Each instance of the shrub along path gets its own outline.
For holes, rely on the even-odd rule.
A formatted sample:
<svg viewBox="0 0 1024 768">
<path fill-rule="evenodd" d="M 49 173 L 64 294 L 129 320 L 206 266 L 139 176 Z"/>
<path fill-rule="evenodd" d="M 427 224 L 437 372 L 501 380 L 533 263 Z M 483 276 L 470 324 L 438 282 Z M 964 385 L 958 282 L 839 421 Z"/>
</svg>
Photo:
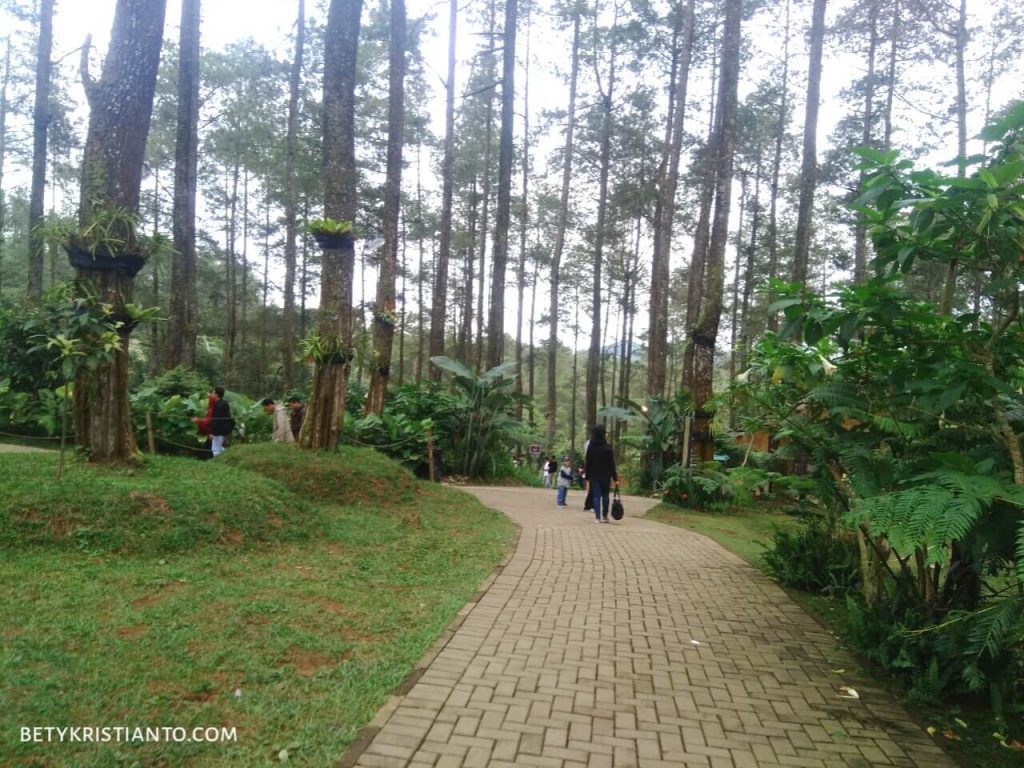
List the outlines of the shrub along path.
<svg viewBox="0 0 1024 768">
<path fill-rule="evenodd" d="M 656 502 L 628 497 L 626 520 L 598 526 L 580 508 L 581 493 L 571 493 L 569 509 L 555 509 L 553 492 L 518 488 L 468 488 L 486 504 L 505 513 L 523 528 L 512 558 L 424 662 L 422 674 L 403 696 L 395 696 L 343 758 L 343 766 L 550 766 L 557 768 L 606 766 L 744 768 L 776 766 L 951 766 L 955 764 L 884 690 L 847 672 L 854 664 L 819 625 L 763 574 L 702 535 L 637 518 Z"/>
</svg>

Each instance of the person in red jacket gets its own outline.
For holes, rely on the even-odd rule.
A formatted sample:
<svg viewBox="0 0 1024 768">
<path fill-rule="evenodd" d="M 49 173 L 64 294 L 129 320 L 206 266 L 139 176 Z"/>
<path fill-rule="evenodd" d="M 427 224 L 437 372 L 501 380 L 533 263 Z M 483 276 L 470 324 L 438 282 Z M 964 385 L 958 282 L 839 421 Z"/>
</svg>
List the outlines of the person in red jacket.
<svg viewBox="0 0 1024 768">
<path fill-rule="evenodd" d="M 211 391 L 208 398 L 208 406 L 205 417 L 194 417 L 190 420 L 195 424 L 200 435 L 206 438 L 200 458 L 205 459 L 212 458 L 212 423 L 214 407 L 217 400 L 216 394 Z"/>
</svg>

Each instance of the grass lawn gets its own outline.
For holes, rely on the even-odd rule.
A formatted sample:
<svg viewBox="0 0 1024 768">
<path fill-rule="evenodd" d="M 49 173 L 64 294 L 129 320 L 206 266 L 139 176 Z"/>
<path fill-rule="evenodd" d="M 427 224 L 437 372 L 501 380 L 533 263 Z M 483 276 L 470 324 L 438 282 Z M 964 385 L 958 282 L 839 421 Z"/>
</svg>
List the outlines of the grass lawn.
<svg viewBox="0 0 1024 768">
<path fill-rule="evenodd" d="M 727 513 L 712 513 L 666 504 L 660 504 L 649 511 L 645 517 L 664 523 L 693 530 L 707 536 L 762 570 L 760 556 L 771 544 L 773 531 L 778 527 L 793 526 L 794 520 L 791 516 L 775 511 L 769 506 L 749 508 L 735 507 Z"/>
<path fill-rule="evenodd" d="M 0 766 L 253 766 L 279 762 L 319 768 L 333 764 L 506 553 L 515 535 L 511 523 L 462 492 L 419 482 L 370 450 L 311 456 L 287 446 L 247 446 L 230 449 L 231 462 L 159 459 L 143 470 L 106 472 L 75 465 L 59 486 L 52 480 L 55 462 L 51 457 L 0 455 L 0 498 L 16 500 L 0 514 L 0 525 L 32 532 L 32 545 L 19 547 L 9 536 L 0 540 L 0 722 Z M 20 743 L 21 726 L 234 727 L 238 740 L 228 743 Z M 263 502 L 236 503 L 232 489 L 253 488 Z M 133 515 L 145 536 L 125 536 L 116 530 L 133 524 Z M 31 489 L 47 503 L 34 506 Z"/>
</svg>

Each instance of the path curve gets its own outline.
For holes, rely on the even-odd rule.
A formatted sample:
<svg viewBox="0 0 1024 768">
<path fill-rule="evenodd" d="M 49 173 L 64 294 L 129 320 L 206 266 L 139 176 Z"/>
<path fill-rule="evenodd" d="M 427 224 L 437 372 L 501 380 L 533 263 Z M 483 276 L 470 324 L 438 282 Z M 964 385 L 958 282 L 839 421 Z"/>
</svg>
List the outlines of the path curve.
<svg viewBox="0 0 1024 768">
<path fill-rule="evenodd" d="M 503 768 L 511 766 L 649 768 L 730 768 L 907 766 L 914 768 L 949 768 L 955 765 L 883 690 L 846 673 L 854 664 L 825 630 L 764 575 L 705 536 L 639 518 L 655 501 L 625 496 L 626 518 L 620 523 L 594 525 L 591 514 L 580 511 L 581 493 L 571 492 L 569 509 L 555 509 L 554 492 L 520 488 L 471 487 L 466 489 L 519 524 L 522 533 L 512 556 L 426 658 L 408 687 L 389 702 L 344 757 L 341 765 L 365 768 Z M 856 690 L 858 699 L 842 698 L 843 685 Z"/>
</svg>

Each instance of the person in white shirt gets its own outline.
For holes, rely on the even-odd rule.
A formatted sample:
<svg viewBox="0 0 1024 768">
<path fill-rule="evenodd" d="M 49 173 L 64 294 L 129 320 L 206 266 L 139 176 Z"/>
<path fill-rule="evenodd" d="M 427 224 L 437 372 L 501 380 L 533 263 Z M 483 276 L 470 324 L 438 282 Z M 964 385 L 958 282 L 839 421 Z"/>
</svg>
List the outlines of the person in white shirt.
<svg viewBox="0 0 1024 768">
<path fill-rule="evenodd" d="M 295 439 L 293 435 L 289 418 L 286 408 L 283 404 L 276 404 L 272 398 L 264 398 L 261 403 L 265 412 L 273 415 L 273 424 L 272 441 L 276 443 L 294 443 Z"/>
</svg>

